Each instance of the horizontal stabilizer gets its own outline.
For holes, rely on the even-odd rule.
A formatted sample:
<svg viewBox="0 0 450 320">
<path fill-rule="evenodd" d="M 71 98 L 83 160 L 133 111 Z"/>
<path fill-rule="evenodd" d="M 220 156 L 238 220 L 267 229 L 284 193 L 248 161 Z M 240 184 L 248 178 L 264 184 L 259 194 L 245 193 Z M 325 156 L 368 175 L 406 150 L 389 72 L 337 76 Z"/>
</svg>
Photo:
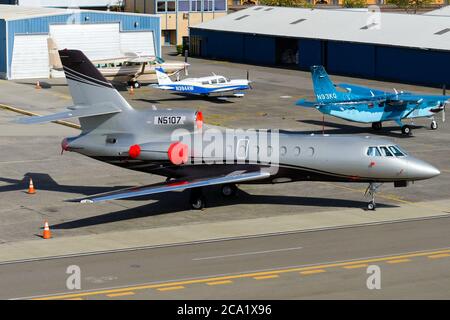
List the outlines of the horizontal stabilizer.
<svg viewBox="0 0 450 320">
<path fill-rule="evenodd" d="M 320 105 L 316 102 L 309 101 L 305 99 L 301 99 L 296 102 L 296 105 L 304 107 L 311 108 L 319 106 Z"/>
<path fill-rule="evenodd" d="M 82 203 L 93 203 L 111 200 L 125 199 L 154 194 L 202 187 L 232 183 L 237 183 L 258 180 L 270 177 L 270 173 L 257 171 L 258 172 L 235 172 L 231 174 L 222 176 L 187 180 L 174 180 L 167 182 L 146 186 L 129 188 L 107 193 L 96 195 L 79 200 Z"/>
<path fill-rule="evenodd" d="M 70 110 L 44 116 L 40 116 L 22 117 L 17 119 L 16 122 L 22 124 L 34 124 L 45 123 L 60 120 L 72 118 L 79 118 L 95 116 L 107 114 L 118 113 L 122 111 L 118 108 L 107 105 L 96 105 L 88 107 L 82 106 L 73 106 L 68 108 Z"/>
</svg>

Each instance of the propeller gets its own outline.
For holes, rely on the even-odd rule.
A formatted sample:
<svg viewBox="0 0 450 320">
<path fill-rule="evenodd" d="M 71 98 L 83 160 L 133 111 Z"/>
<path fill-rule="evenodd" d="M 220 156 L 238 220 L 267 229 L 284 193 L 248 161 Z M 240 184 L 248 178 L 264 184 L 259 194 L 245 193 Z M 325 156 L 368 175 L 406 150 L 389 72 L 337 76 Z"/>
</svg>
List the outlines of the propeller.
<svg viewBox="0 0 450 320">
<path fill-rule="evenodd" d="M 443 103 L 442 118 L 442 122 L 445 122 L 445 110 L 446 106 L 449 102 L 449 100 L 448 100 Z M 445 98 L 446 94 L 446 86 L 444 83 L 443 88 L 443 95 Z"/>
<path fill-rule="evenodd" d="M 246 73 L 246 78 L 248 82 L 248 85 L 250 89 L 254 89 L 253 88 L 251 84 L 252 81 L 250 79 L 249 70 L 247 70 Z"/>
</svg>

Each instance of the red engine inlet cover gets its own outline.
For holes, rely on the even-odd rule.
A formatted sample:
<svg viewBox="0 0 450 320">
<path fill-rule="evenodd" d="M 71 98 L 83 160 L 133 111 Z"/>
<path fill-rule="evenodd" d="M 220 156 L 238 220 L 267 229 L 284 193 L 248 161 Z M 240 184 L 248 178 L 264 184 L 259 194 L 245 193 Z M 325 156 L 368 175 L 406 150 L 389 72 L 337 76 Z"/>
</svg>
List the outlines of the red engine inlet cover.
<svg viewBox="0 0 450 320">
<path fill-rule="evenodd" d="M 188 147 L 187 145 L 180 142 L 176 142 L 172 144 L 171 144 L 168 150 L 168 155 L 169 159 L 172 163 L 176 165 L 180 165 L 187 162 L 188 160 Z"/>
<path fill-rule="evenodd" d="M 198 111 L 196 115 L 196 124 L 198 129 L 202 129 L 203 125 L 203 115 L 201 111 Z"/>
<path fill-rule="evenodd" d="M 135 144 L 137 145 L 134 145 L 130 146 L 129 151 L 129 157 L 133 159 L 137 158 L 140 154 L 141 153 L 141 149 L 139 145 Z"/>
</svg>

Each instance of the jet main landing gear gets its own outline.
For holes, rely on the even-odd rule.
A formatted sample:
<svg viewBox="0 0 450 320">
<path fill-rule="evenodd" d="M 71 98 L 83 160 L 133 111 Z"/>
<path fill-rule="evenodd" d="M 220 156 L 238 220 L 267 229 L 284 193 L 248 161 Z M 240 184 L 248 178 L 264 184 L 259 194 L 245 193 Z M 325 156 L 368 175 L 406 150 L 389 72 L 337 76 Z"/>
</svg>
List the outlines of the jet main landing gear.
<svg viewBox="0 0 450 320">
<path fill-rule="evenodd" d="M 367 205 L 367 209 L 371 211 L 375 211 L 376 209 L 375 195 L 379 188 L 381 187 L 382 183 L 377 184 L 375 183 L 370 183 L 365 193 L 366 198 L 367 197 L 370 197 L 371 199 Z"/>
<path fill-rule="evenodd" d="M 193 188 L 195 189 L 191 189 L 190 198 L 189 200 L 191 208 L 195 210 L 201 210 L 205 208 L 205 197 L 204 197 L 202 188 Z"/>
<path fill-rule="evenodd" d="M 238 189 L 238 187 L 234 184 L 225 184 L 227 185 L 223 185 L 221 189 L 221 192 L 224 197 L 231 197 L 236 196 Z"/>
</svg>

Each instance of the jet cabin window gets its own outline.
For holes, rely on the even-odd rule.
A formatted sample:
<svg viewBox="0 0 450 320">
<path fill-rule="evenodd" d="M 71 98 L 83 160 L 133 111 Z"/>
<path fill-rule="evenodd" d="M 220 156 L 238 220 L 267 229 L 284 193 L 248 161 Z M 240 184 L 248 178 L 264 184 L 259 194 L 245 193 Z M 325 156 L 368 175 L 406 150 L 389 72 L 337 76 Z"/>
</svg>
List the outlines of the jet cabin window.
<svg viewBox="0 0 450 320">
<path fill-rule="evenodd" d="M 223 78 L 219 78 L 218 81 L 220 83 L 226 83 L 225 79 Z"/>
<path fill-rule="evenodd" d="M 401 157 L 405 156 L 405 152 L 404 154 L 397 146 L 389 146 L 389 150 L 397 157 Z"/>
<path fill-rule="evenodd" d="M 367 155 L 371 157 L 380 157 L 381 155 L 381 154 L 378 148 L 376 147 L 369 147 L 367 151 Z"/>
<path fill-rule="evenodd" d="M 392 157 L 393 155 L 389 150 L 388 148 L 383 146 L 384 147 L 380 147 L 382 155 L 388 157 Z"/>
</svg>

